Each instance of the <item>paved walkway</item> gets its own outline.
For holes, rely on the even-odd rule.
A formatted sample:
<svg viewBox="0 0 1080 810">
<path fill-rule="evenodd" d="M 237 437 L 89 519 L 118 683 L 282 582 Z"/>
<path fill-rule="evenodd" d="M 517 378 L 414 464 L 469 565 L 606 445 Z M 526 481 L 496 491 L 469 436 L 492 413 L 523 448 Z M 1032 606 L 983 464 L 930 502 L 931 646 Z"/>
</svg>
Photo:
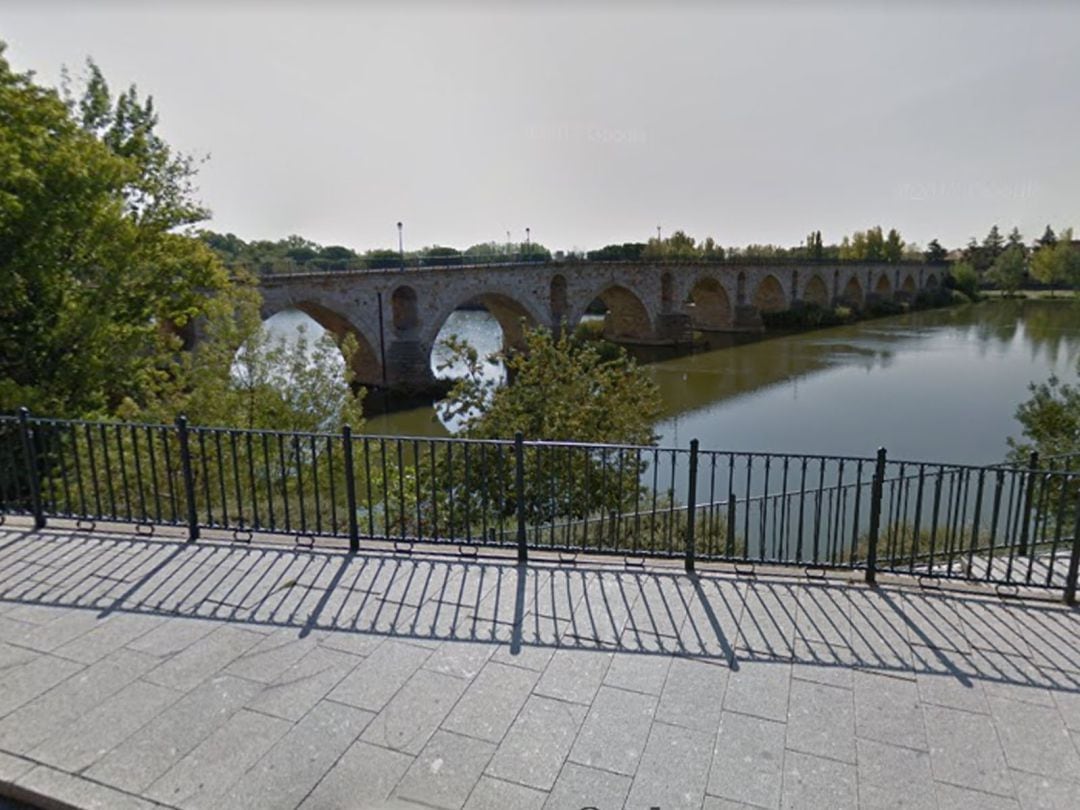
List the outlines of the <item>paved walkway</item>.
<svg viewBox="0 0 1080 810">
<path fill-rule="evenodd" d="M 512 562 L 333 553 L 56 531 L 35 532 L 8 526 L 0 534 L 0 790 L 20 798 L 42 793 L 87 808 L 369 808 L 431 806 L 445 808 L 793 808 L 894 807 L 963 809 L 1080 807 L 1080 614 L 1055 605 L 801 579 L 740 578 L 593 565 L 516 567 Z"/>
</svg>

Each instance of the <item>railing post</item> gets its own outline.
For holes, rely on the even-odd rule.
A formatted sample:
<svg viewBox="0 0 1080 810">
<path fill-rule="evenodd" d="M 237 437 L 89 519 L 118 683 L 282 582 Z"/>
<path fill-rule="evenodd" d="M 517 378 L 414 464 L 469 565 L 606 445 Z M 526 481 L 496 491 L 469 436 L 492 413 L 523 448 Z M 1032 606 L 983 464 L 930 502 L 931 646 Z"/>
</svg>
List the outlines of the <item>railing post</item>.
<svg viewBox="0 0 1080 810">
<path fill-rule="evenodd" d="M 1071 606 L 1076 604 L 1076 595 L 1078 583 L 1078 575 L 1080 575 L 1080 490 L 1078 490 L 1075 503 L 1076 517 L 1073 535 L 1073 545 L 1064 592 L 1064 602 Z"/>
<path fill-rule="evenodd" d="M 198 539 L 199 533 L 194 481 L 189 442 L 188 428 L 186 416 L 181 415 L 176 418 L 176 424 L 180 449 L 182 472 L 187 510 L 188 531 L 189 541 L 194 541 Z"/>
<path fill-rule="evenodd" d="M 1032 507 L 1035 481 L 1035 474 L 1038 468 L 1039 460 L 1039 455 L 1037 451 L 1033 451 L 1030 455 L 1027 470 L 1027 477 L 1021 535 L 1017 551 L 1020 556 L 1027 556 L 1028 552 L 1029 527 Z"/>
<path fill-rule="evenodd" d="M 867 562 L 865 577 L 866 584 L 872 585 L 876 584 L 877 562 L 877 550 L 880 527 L 881 506 L 883 494 L 883 485 L 887 460 L 886 449 L 883 447 L 878 449 L 871 493 L 869 537 L 868 543 Z"/>
<path fill-rule="evenodd" d="M 699 441 L 695 438 L 690 441 L 689 467 L 688 476 L 687 519 L 685 545 L 685 569 L 688 574 L 693 574 L 695 570 L 695 551 L 696 492 L 697 484 L 698 460 Z"/>
<path fill-rule="evenodd" d="M 40 482 L 38 464 L 29 422 L 29 410 L 23 407 L 18 410 L 21 438 L 27 472 L 27 477 L 30 491 L 31 509 L 33 515 L 35 528 L 40 529 L 46 527 L 46 522 L 40 492 Z"/>
<path fill-rule="evenodd" d="M 357 511 L 351 425 L 344 425 L 342 429 L 345 472 L 345 481 L 348 513 L 349 541 L 349 547 L 351 552 L 359 551 L 359 532 L 357 522 Z"/>
<path fill-rule="evenodd" d="M 516 432 L 514 440 L 515 464 L 515 489 L 517 528 L 517 557 L 520 564 L 526 562 L 528 557 L 525 515 L 524 457 L 523 436 L 522 432 Z"/>
</svg>

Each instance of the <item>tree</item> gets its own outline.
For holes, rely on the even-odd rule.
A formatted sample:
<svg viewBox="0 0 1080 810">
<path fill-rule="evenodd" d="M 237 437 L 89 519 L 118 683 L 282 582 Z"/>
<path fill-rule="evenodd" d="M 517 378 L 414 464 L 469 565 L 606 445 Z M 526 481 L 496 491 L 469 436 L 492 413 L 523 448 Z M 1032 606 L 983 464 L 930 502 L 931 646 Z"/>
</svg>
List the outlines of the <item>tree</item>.
<svg viewBox="0 0 1080 810">
<path fill-rule="evenodd" d="M 659 388 L 620 347 L 595 341 L 578 341 L 564 334 L 557 338 L 544 329 L 527 331 L 525 349 L 504 358 L 512 384 L 500 387 L 483 378 L 475 349 L 455 339 L 448 341 L 454 364 L 464 361 L 467 376 L 457 381 L 449 396 L 449 415 L 463 419 L 465 436 L 484 439 L 509 439 L 519 432 L 526 438 L 597 444 L 654 444 L 653 425 L 661 410 Z M 632 511 L 641 490 L 641 477 L 648 462 L 640 453 L 611 450 L 605 447 L 583 447 L 576 450 L 548 447 L 529 447 L 525 456 L 524 511 L 530 524 Z M 460 505 L 462 499 L 476 494 L 476 487 L 460 483 L 461 471 L 446 458 L 438 478 L 449 483 L 444 488 L 455 492 Z M 494 480 L 513 480 L 512 457 L 502 453 L 479 461 Z M 505 509 L 490 522 L 496 524 L 510 511 Z M 487 508 L 485 499 L 481 498 L 474 511 Z"/>
<path fill-rule="evenodd" d="M 452 354 L 465 360 L 466 376 L 457 381 L 448 398 L 451 415 L 464 417 L 464 434 L 479 438 L 511 438 L 519 431 L 529 438 L 576 441 L 648 444 L 653 442 L 652 426 L 660 411 L 659 390 L 645 372 L 620 348 L 604 349 L 590 341 L 579 342 L 565 334 L 555 337 L 543 329 L 527 331 L 525 351 L 511 353 L 504 358 L 512 385 L 499 387 L 481 375 L 474 350 L 468 350 L 458 342 L 451 342 Z"/>
<path fill-rule="evenodd" d="M 986 256 L 986 260 L 991 264 L 1001 255 L 1004 249 L 1004 240 L 1001 235 L 998 227 L 995 223 L 991 228 L 981 245 Z"/>
<path fill-rule="evenodd" d="M 141 100 L 133 86 L 113 100 L 101 72 L 91 61 L 82 96 L 68 99 L 10 68 L 0 42 L 0 164 L 0 354 L 0 410 L 26 405 L 57 415 L 108 414 L 126 399 L 149 404 L 170 384 L 180 365 L 180 332 L 196 320 L 232 317 L 234 284 L 213 252 L 185 229 L 205 218 L 207 212 L 193 199 L 194 160 L 175 153 L 156 133 L 157 116 L 151 99 Z"/>
<path fill-rule="evenodd" d="M 883 257 L 885 261 L 892 263 L 898 263 L 903 259 L 904 243 L 900 236 L 899 232 L 894 228 L 889 230 L 887 238 L 883 247 Z"/>
<path fill-rule="evenodd" d="M 667 246 L 667 256 L 672 259 L 681 260 L 693 259 L 699 257 L 699 251 L 695 239 L 681 230 L 677 230 L 666 240 Z"/>
<path fill-rule="evenodd" d="M 1042 458 L 1080 453 L 1080 385 L 1064 383 L 1054 375 L 1047 382 L 1028 386 L 1032 396 L 1018 407 L 1015 415 L 1022 427 L 1023 440 L 1009 437 L 1010 458 L 1019 463 L 1026 463 L 1029 453 L 1036 450 Z M 1080 362 L 1075 372 L 1080 376 Z"/>
<path fill-rule="evenodd" d="M 924 254 L 925 259 L 927 263 L 936 264 L 941 264 L 945 262 L 948 254 L 946 250 L 941 245 L 938 239 L 935 238 L 930 241 Z"/>
<path fill-rule="evenodd" d="M 950 270 L 950 274 L 953 280 L 955 287 L 966 295 L 973 301 L 979 299 L 978 287 L 979 279 L 974 267 L 968 262 L 961 261 L 953 265 Z"/>
<path fill-rule="evenodd" d="M 1080 254 L 1072 244 L 1072 230 L 1067 228 L 1062 230 L 1061 239 L 1038 248 L 1031 257 L 1031 275 L 1042 284 L 1052 287 L 1065 284 L 1076 287 L 1080 285 Z"/>
<path fill-rule="evenodd" d="M 702 258 L 710 260 L 722 260 L 726 257 L 724 248 L 716 243 L 713 237 L 709 236 L 704 241 L 701 246 L 700 254 Z"/>
<path fill-rule="evenodd" d="M 625 243 L 621 244 L 611 244 L 597 250 L 587 252 L 587 259 L 595 261 L 636 261 L 640 259 L 646 246 L 644 243 Z"/>
<path fill-rule="evenodd" d="M 1013 294 L 1020 287 L 1024 280 L 1026 260 L 1023 249 L 1017 246 L 1010 246 L 1001 253 L 990 268 L 989 275 L 993 282 L 1008 295 Z"/>
<path fill-rule="evenodd" d="M 1023 238 L 1018 228 L 1014 226 L 1014 227 L 1010 232 L 1007 239 L 1007 246 L 1018 246 L 1025 250 L 1026 254 L 1026 246 L 1023 240 Z"/>
<path fill-rule="evenodd" d="M 1036 242 L 1039 247 L 1051 247 L 1057 244 L 1058 239 L 1050 225 L 1048 224 L 1045 229 L 1043 235 Z"/>
<path fill-rule="evenodd" d="M 868 261 L 882 261 L 885 257 L 885 243 L 881 227 L 876 226 L 867 230 L 866 235 L 866 245 L 864 258 Z"/>
</svg>

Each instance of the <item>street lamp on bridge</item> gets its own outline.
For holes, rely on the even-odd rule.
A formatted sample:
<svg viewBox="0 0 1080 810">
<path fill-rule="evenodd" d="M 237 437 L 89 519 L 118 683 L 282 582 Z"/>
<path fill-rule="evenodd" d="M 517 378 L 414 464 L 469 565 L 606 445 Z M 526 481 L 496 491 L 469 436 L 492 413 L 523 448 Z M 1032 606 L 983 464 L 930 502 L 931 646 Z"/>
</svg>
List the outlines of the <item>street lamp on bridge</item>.
<svg viewBox="0 0 1080 810">
<path fill-rule="evenodd" d="M 403 236 L 403 224 L 400 220 L 396 223 L 399 237 L 399 254 L 401 266 L 403 269 L 404 267 Z"/>
</svg>

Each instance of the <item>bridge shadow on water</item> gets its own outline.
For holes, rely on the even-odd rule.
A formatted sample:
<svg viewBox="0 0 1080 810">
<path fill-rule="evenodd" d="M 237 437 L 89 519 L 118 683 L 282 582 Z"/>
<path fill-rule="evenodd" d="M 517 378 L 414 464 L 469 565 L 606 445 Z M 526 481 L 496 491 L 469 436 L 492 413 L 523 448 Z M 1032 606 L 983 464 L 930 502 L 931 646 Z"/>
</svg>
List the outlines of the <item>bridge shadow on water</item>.
<svg viewBox="0 0 1080 810">
<path fill-rule="evenodd" d="M 407 555 L 376 551 L 352 554 L 331 550 L 209 542 L 191 544 L 175 539 L 55 530 L 36 532 L 10 529 L 0 533 L 0 615 L 16 618 L 39 607 L 71 608 L 89 612 L 95 621 L 129 614 L 224 622 L 264 628 L 294 628 L 299 635 L 401 637 L 420 642 L 466 642 L 506 646 L 512 656 L 534 648 L 571 648 L 623 654 L 688 656 L 736 669 L 751 661 L 817 668 L 823 678 L 856 669 L 914 679 L 937 674 L 964 688 L 978 682 L 1080 693 L 1080 614 L 1062 606 L 955 593 L 778 576 L 687 575 L 677 569 L 644 569 L 598 564 L 518 564 L 512 560 Z"/>
</svg>

